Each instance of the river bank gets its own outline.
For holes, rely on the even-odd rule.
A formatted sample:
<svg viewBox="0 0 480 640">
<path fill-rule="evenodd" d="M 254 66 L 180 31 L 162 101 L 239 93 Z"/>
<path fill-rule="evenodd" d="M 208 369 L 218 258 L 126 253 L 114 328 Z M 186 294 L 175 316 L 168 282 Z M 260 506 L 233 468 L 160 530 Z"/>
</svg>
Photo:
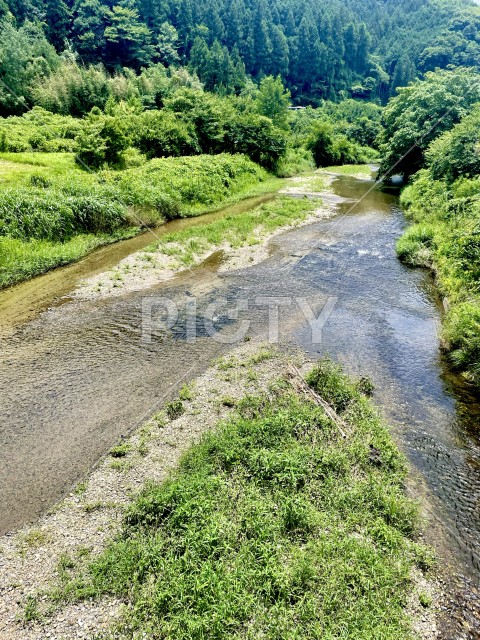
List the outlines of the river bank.
<svg viewBox="0 0 480 640">
<path fill-rule="evenodd" d="M 88 638 L 104 633 L 132 615 L 133 610 L 122 595 L 82 599 L 77 580 L 101 556 L 124 527 L 125 512 L 131 510 L 132 499 L 147 482 L 163 482 L 177 466 L 181 457 L 202 435 L 241 410 L 242 400 L 245 407 L 255 407 L 253 397 L 277 397 L 275 411 L 301 413 L 305 430 L 308 411 L 315 411 L 315 424 L 324 419 L 303 400 L 293 409 L 281 399 L 285 391 L 287 369 L 292 359 L 304 375 L 314 364 L 299 354 L 287 355 L 266 346 L 253 343 L 235 349 L 193 382 L 184 386 L 177 401 L 171 403 L 113 450 L 70 496 L 37 524 L 0 539 L 1 591 L 0 632 L 3 640 L 28 640 Z M 310 545 L 319 545 L 316 554 L 326 544 L 336 566 L 334 582 L 319 572 L 317 586 L 304 587 L 314 600 L 322 594 L 322 599 L 337 597 L 345 580 L 361 580 L 362 572 L 375 566 L 375 579 L 368 585 L 370 605 L 353 590 L 351 608 L 345 619 L 355 620 L 352 639 L 364 625 L 373 631 L 378 623 L 387 638 L 408 638 L 410 622 L 422 640 L 436 637 L 435 613 L 438 596 L 436 583 L 424 575 L 429 553 L 416 539 L 413 507 L 395 487 L 401 483 L 403 465 L 388 434 L 353 389 L 333 376 L 331 370 L 327 387 L 315 387 L 330 399 L 334 411 L 337 394 L 352 394 L 348 411 L 336 404 L 349 431 L 345 442 L 334 423 L 325 424 L 315 437 L 324 461 L 316 460 L 316 474 L 326 464 L 335 477 L 337 495 L 341 495 L 340 485 L 345 484 L 344 500 L 353 500 L 347 519 L 336 522 L 335 509 L 314 501 L 320 513 L 326 510 L 316 525 L 313 519 L 303 534 Z M 379 481 L 389 505 L 389 516 L 366 514 L 373 509 L 362 504 L 372 490 L 369 483 Z M 341 569 L 342 563 L 359 564 L 351 578 Z M 341 621 L 327 615 L 322 624 L 335 628 Z M 336 467 L 351 448 L 355 461 L 341 463 L 341 469 Z M 372 537 L 381 533 L 383 543 L 374 550 Z M 294 545 L 302 525 L 299 521 L 294 527 L 297 532 L 289 542 Z M 327 539 L 323 538 L 323 517 L 328 519 Z M 377 593 L 375 611 L 371 607 L 372 589 Z M 305 486 L 294 500 L 307 499 Z M 363 407 L 359 415 L 355 408 L 357 402 Z M 124 628 L 125 637 L 134 637 Z M 363 473 L 371 478 L 365 482 Z M 166 581 L 173 577 L 163 574 Z"/>
<path fill-rule="evenodd" d="M 61 266 L 76 262 L 99 247 L 119 241 L 160 225 L 167 220 L 201 215 L 235 203 L 244 199 L 277 190 L 281 181 L 244 156 L 227 154 L 155 159 L 138 167 L 89 173 L 77 166 L 72 153 L 38 153 L 4 154 L 0 161 L 0 219 L 2 232 L 0 236 L 0 290 Z"/>
<path fill-rule="evenodd" d="M 93 276 L 82 282 L 72 294 L 73 299 L 98 299 L 113 296 L 120 296 L 136 291 L 145 290 L 171 279 L 177 274 L 205 262 L 216 252 L 222 251 L 219 273 L 255 265 L 268 258 L 268 244 L 277 236 L 290 229 L 310 224 L 315 220 L 328 218 L 335 214 L 335 208 L 325 199 L 332 195 L 330 187 L 333 180 L 333 174 L 326 175 L 323 171 L 314 174 L 300 176 L 284 181 L 275 201 L 261 204 L 247 211 L 225 216 L 213 222 L 205 219 L 204 224 L 192 226 L 177 232 L 173 231 L 165 237 L 161 236 L 148 247 L 121 260 L 113 269 Z"/>
</svg>

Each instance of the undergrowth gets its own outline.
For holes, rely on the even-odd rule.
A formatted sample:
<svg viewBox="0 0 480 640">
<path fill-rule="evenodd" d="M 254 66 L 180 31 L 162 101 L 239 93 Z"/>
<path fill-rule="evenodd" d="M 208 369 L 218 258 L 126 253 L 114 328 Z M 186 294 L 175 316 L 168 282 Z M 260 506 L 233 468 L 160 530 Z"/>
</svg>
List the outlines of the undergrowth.
<svg viewBox="0 0 480 640">
<path fill-rule="evenodd" d="M 72 155 L 57 153 L 31 153 L 15 154 L 3 153 L 0 158 L 0 183 L 5 183 L 0 195 L 0 287 L 4 287 L 44 272 L 54 267 L 77 260 L 97 246 L 137 232 L 144 226 L 153 226 L 174 218 L 197 215 L 248 196 L 277 188 L 278 184 L 268 173 L 243 156 L 220 155 L 157 159 L 140 166 L 120 171 L 112 170 L 90 173 L 75 167 Z"/>
</svg>

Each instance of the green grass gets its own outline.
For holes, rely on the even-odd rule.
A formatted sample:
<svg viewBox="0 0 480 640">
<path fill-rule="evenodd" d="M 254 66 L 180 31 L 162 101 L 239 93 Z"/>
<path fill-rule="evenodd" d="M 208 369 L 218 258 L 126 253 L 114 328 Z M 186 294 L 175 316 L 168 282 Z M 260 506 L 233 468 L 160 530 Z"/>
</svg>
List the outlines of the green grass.
<svg viewBox="0 0 480 640">
<path fill-rule="evenodd" d="M 318 204 L 318 201 L 305 199 L 295 199 L 285 196 L 277 198 L 273 201 L 265 203 L 248 212 L 230 215 L 208 224 L 196 226 L 164 236 L 160 242 L 152 245 L 146 251 L 155 251 L 159 250 L 167 255 L 175 256 L 181 266 L 189 266 L 195 263 L 196 256 L 227 243 L 233 248 L 257 244 L 262 236 L 272 233 L 277 229 L 305 219 Z"/>
<path fill-rule="evenodd" d="M 362 164 L 358 165 L 350 165 L 334 166 L 326 167 L 322 168 L 322 171 L 329 172 L 337 174 L 345 175 L 354 176 L 358 174 L 366 174 L 371 175 L 372 171 L 371 167 L 366 164 Z"/>
<path fill-rule="evenodd" d="M 10 286 L 44 273 L 54 268 L 75 262 L 100 246 L 116 241 L 121 237 L 130 237 L 133 233 L 127 230 L 123 236 L 109 236 L 79 235 L 64 243 L 52 242 L 41 240 L 32 240 L 28 242 L 10 238 L 0 237 L 0 289 Z"/>
<path fill-rule="evenodd" d="M 226 155 L 157 159 L 138 167 L 121 171 L 106 171 L 91 173 L 81 170 L 75 163 L 73 154 L 57 153 L 0 153 L 0 288 L 14 284 L 54 268 L 77 260 L 98 246 L 135 234 L 143 224 L 150 226 L 160 224 L 165 219 L 198 215 L 253 196 L 277 190 L 281 183 L 245 157 Z"/>
<path fill-rule="evenodd" d="M 413 566 L 424 567 L 430 554 L 416 542 L 417 507 L 404 496 L 405 463 L 369 400 L 359 392 L 359 384 L 349 381 L 332 362 L 322 361 L 308 377 L 309 384 L 329 402 L 350 426 L 349 438 L 343 441 L 336 427 L 318 406 L 295 394 L 284 380 L 273 383 L 268 394 L 245 398 L 237 404 L 231 418 L 190 448 L 176 471 L 163 484 L 149 483 L 128 509 L 122 533 L 86 568 L 62 572 L 60 588 L 50 596 L 64 602 L 112 595 L 128 603 L 113 637 L 187 640 L 242 638 L 269 640 L 301 639 L 406 640 L 413 637 L 404 607 L 413 588 L 410 576 Z"/>
<path fill-rule="evenodd" d="M 407 214 L 414 222 L 397 242 L 397 253 L 401 260 L 410 266 L 429 267 L 434 270 L 440 291 L 449 301 L 449 308 L 443 319 L 442 339 L 449 354 L 450 362 L 471 382 L 480 388 L 480 246 L 478 230 L 480 223 L 480 181 L 463 179 L 449 185 L 440 180 L 433 180 L 429 170 L 422 170 L 417 175 L 412 184 L 403 191 L 401 200 Z"/>
</svg>

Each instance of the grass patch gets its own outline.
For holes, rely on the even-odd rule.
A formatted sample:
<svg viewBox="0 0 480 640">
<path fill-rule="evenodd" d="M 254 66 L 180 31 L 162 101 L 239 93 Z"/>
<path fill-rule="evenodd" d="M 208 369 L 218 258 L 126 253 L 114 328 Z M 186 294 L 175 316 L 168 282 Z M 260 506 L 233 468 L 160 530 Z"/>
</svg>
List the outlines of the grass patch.
<svg viewBox="0 0 480 640">
<path fill-rule="evenodd" d="M 157 225 L 169 219 L 199 215 L 246 198 L 274 191 L 280 187 L 281 182 L 244 156 L 222 155 L 156 159 L 137 167 L 120 171 L 109 170 L 92 173 L 81 170 L 75 163 L 73 153 L 40 153 L 0 153 L 0 289 L 45 272 L 52 268 L 74 262 L 100 245 L 137 234 L 142 225 Z"/>
<path fill-rule="evenodd" d="M 372 172 L 371 166 L 367 164 L 361 164 L 359 165 L 349 165 L 333 166 L 322 168 L 322 171 L 327 172 L 343 175 L 352 176 L 363 174 L 370 176 Z"/>
<path fill-rule="evenodd" d="M 44 546 L 50 542 L 51 540 L 50 534 L 40 529 L 32 529 L 20 537 L 20 545 L 22 550 L 25 551 L 28 549 L 33 549 L 38 548 Z"/>
<path fill-rule="evenodd" d="M 405 463 L 369 400 L 359 392 L 359 385 L 348 380 L 329 360 L 318 364 L 308 380 L 351 426 L 352 436 L 347 440 L 340 439 L 336 428 L 319 407 L 296 395 L 284 381 L 273 385 L 268 394 L 242 399 L 230 418 L 189 450 L 167 482 L 147 485 L 125 515 L 123 532 L 84 571 L 65 576 L 56 596 L 64 601 L 112 595 L 128 602 L 115 637 L 136 638 L 216 639 L 245 638 L 273 640 L 317 638 L 404 640 L 413 638 L 404 609 L 413 588 L 409 575 L 427 554 L 414 540 L 417 522 L 416 506 L 404 496 Z"/>
<path fill-rule="evenodd" d="M 75 262 L 89 253 L 96 248 L 132 236 L 132 230 L 127 230 L 123 233 L 111 236 L 100 235 L 96 236 L 92 234 L 76 236 L 67 242 L 62 243 L 43 240 L 35 240 L 25 241 L 0 236 L 0 289 L 16 284 L 22 281 L 44 273 L 54 268 Z"/>
<path fill-rule="evenodd" d="M 273 232 L 281 227 L 290 225 L 295 222 L 304 220 L 319 203 L 312 200 L 295 199 L 285 196 L 263 204 L 250 211 L 227 216 L 208 224 L 191 227 L 182 231 L 165 235 L 160 242 L 150 246 L 146 251 L 154 251 L 159 250 L 166 255 L 175 256 L 178 261 L 179 265 L 190 266 L 195 263 L 196 257 L 224 244 L 228 244 L 232 249 L 252 244 L 252 236 L 258 239 Z"/>
</svg>

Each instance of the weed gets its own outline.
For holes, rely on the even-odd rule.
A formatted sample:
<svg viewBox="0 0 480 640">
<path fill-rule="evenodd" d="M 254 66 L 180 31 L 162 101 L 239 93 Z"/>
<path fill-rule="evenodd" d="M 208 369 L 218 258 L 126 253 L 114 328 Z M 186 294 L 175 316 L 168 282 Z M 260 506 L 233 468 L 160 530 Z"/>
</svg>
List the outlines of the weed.
<svg viewBox="0 0 480 640">
<path fill-rule="evenodd" d="M 275 353 L 271 350 L 262 350 L 250 357 L 247 361 L 246 365 L 257 365 L 269 360 L 275 357 Z"/>
<path fill-rule="evenodd" d="M 432 597 L 427 594 L 422 592 L 420 593 L 419 594 L 419 601 L 422 607 L 427 608 L 431 607 L 432 603 Z"/>
<path fill-rule="evenodd" d="M 129 471 L 134 465 L 133 461 L 120 458 L 121 459 L 115 459 L 111 461 L 110 465 L 109 465 L 111 469 L 116 471 L 125 472 Z"/>
<path fill-rule="evenodd" d="M 105 504 L 101 501 L 97 501 L 92 503 L 88 503 L 84 505 L 84 509 L 86 513 L 92 513 L 101 510 L 105 507 Z"/>
<path fill-rule="evenodd" d="M 49 533 L 43 530 L 39 529 L 31 529 L 31 530 L 20 536 L 20 544 L 23 549 L 32 549 L 41 547 L 45 545 L 50 542 L 51 538 Z"/>
<path fill-rule="evenodd" d="M 165 409 L 167 416 L 170 420 L 174 420 L 180 417 L 185 411 L 183 403 L 181 399 L 178 399 L 173 401 L 169 402 L 165 405 Z"/>
<path fill-rule="evenodd" d="M 419 561 L 421 547 L 414 540 L 417 508 L 404 496 L 405 463 L 369 400 L 330 361 L 323 361 L 308 377 L 315 389 L 342 411 L 353 427 L 348 440 L 334 439 L 332 423 L 321 409 L 303 397 L 299 398 L 284 382 L 273 386 L 269 394 L 248 397 L 238 403 L 236 412 L 186 453 L 178 469 L 163 483 L 149 483 L 126 512 L 123 534 L 111 542 L 102 554 L 62 587 L 62 598 L 72 600 L 108 594 L 128 601 L 120 627 L 128 636 L 174 637 L 180 640 L 194 637 L 239 638 L 248 630 L 248 638 L 341 638 L 349 639 L 381 637 L 385 640 L 405 640 L 412 637 L 404 607 L 412 586 L 409 577 L 413 565 Z M 372 465 L 369 455 L 371 445 L 381 452 L 384 465 Z"/>
<path fill-rule="evenodd" d="M 114 458 L 121 458 L 127 456 L 128 454 L 132 449 L 131 445 L 128 443 L 122 443 L 118 445 L 117 445 L 110 450 L 110 456 Z"/>
<path fill-rule="evenodd" d="M 83 482 L 78 483 L 75 488 L 74 490 L 74 494 L 81 496 L 82 495 L 86 492 L 88 485 L 89 484 L 85 481 L 81 481 Z"/>
<path fill-rule="evenodd" d="M 193 389 L 192 385 L 184 384 L 181 390 L 180 389 L 179 397 L 181 401 L 191 401 L 193 398 Z"/>
<path fill-rule="evenodd" d="M 31 622 L 38 621 L 42 619 L 42 615 L 39 608 L 39 604 L 37 599 L 30 595 L 26 598 L 26 602 L 23 613 L 23 620 L 26 622 Z"/>
<path fill-rule="evenodd" d="M 224 396 L 221 400 L 222 405 L 226 407 L 231 408 L 235 407 L 237 403 L 237 400 L 229 396 Z"/>
</svg>

